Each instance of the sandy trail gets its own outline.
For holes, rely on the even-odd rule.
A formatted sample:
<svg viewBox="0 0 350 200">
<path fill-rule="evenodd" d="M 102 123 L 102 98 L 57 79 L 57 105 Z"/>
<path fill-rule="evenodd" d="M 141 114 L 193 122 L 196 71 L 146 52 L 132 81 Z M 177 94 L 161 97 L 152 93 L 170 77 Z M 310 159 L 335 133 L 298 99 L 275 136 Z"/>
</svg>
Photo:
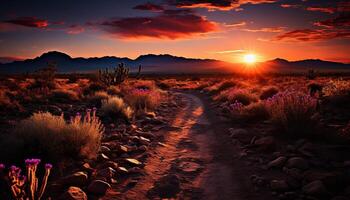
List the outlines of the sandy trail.
<svg viewBox="0 0 350 200">
<path fill-rule="evenodd" d="M 107 195 L 104 199 L 160 199 L 164 198 L 187 199 L 209 199 L 232 200 L 267 199 L 253 191 L 248 177 L 252 174 L 247 168 L 237 157 L 239 150 L 234 147 L 229 138 L 227 132 L 229 126 L 215 114 L 207 100 L 199 95 L 184 93 L 176 93 L 183 100 L 185 105 L 174 114 L 175 117 L 172 126 L 179 127 L 178 130 L 165 131 L 165 146 L 160 146 L 156 148 L 147 160 L 145 164 L 145 169 L 146 175 L 137 181 L 137 184 L 131 188 L 118 194 L 113 195 L 113 191 Z"/>
</svg>

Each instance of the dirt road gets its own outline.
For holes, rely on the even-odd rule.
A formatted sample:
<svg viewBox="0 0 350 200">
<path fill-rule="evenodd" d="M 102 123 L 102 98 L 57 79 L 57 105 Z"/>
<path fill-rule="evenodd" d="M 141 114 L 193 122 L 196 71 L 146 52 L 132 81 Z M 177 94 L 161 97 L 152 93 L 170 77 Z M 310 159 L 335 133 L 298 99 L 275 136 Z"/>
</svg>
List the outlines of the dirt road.
<svg viewBox="0 0 350 200">
<path fill-rule="evenodd" d="M 269 199 L 254 191 L 250 183 L 249 178 L 252 173 L 238 157 L 239 151 L 232 143 L 229 138 L 227 132 L 230 125 L 218 117 L 205 98 L 199 95 L 180 93 L 177 94 L 184 103 L 175 115 L 172 126 L 179 128 L 171 130 L 165 132 L 165 145 L 157 147 L 145 164 L 145 169 L 146 175 L 139 180 L 128 190 L 115 195 L 111 193 L 104 198 L 107 199 L 159 199 L 164 198 L 187 199 L 202 199 L 239 200 L 262 199 Z"/>
</svg>

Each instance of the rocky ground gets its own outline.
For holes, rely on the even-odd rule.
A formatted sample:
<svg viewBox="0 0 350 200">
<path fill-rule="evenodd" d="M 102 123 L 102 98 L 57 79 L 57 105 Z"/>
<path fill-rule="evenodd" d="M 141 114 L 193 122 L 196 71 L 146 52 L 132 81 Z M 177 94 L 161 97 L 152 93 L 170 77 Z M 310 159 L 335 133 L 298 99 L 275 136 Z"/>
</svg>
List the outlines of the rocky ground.
<svg viewBox="0 0 350 200">
<path fill-rule="evenodd" d="M 69 200 L 86 199 L 235 199 L 247 200 L 252 199 L 303 199 L 314 200 L 321 199 L 343 200 L 350 199 L 350 158 L 348 154 L 350 147 L 343 145 L 333 145 L 317 142 L 309 139 L 287 140 L 280 138 L 273 134 L 269 122 L 249 124 L 232 123 L 220 113 L 217 106 L 212 102 L 208 96 L 194 92 L 176 92 L 154 112 L 148 113 L 140 117 L 132 124 L 117 125 L 104 122 L 107 126 L 100 153 L 97 160 L 84 160 L 71 167 L 70 173 L 52 182 L 48 189 L 48 193 L 55 199 Z M 74 113 L 85 108 L 58 105 L 49 109 Z"/>
</svg>

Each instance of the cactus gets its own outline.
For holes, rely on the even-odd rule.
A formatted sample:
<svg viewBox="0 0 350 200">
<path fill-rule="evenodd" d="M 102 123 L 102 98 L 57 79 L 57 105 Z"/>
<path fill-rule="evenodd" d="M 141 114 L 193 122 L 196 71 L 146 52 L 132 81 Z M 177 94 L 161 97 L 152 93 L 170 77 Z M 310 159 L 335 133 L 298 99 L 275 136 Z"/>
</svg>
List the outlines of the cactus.
<svg viewBox="0 0 350 200">
<path fill-rule="evenodd" d="M 128 78 L 129 72 L 129 68 L 128 68 L 122 63 L 120 63 L 117 68 L 111 69 L 111 70 L 107 68 L 104 70 L 99 70 L 99 72 L 98 76 L 100 81 L 107 86 L 116 85 L 118 85 L 122 83 Z"/>
<path fill-rule="evenodd" d="M 140 79 L 141 75 L 141 69 L 142 69 L 141 65 L 139 65 L 138 70 L 138 72 L 136 76 L 137 79 Z"/>
<path fill-rule="evenodd" d="M 15 166 L 11 166 L 6 176 L 2 173 L 4 178 L 8 184 L 10 189 L 11 194 L 15 200 L 40 200 L 44 193 L 47 185 L 47 181 L 51 171 L 52 165 L 50 164 L 45 164 L 45 174 L 41 182 L 41 186 L 39 188 L 39 182 L 36 173 L 38 165 L 41 161 L 40 159 L 25 159 L 27 173 L 26 176 L 21 175 L 21 169 Z M 2 164 L 0 164 L 0 171 L 1 173 L 6 167 Z"/>
</svg>

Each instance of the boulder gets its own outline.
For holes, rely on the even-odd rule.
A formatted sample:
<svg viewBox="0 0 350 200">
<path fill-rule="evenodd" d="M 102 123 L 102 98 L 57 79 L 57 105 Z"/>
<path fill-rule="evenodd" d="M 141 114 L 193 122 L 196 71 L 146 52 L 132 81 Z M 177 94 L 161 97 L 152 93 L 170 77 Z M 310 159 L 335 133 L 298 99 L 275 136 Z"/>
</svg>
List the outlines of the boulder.
<svg viewBox="0 0 350 200">
<path fill-rule="evenodd" d="M 284 191 L 288 190 L 289 187 L 286 181 L 284 180 L 272 180 L 270 183 L 271 189 L 277 191 Z"/>
<path fill-rule="evenodd" d="M 126 158 L 125 161 L 127 161 L 128 164 L 135 165 L 137 166 L 143 164 L 141 162 L 136 159 L 128 158 Z"/>
<path fill-rule="evenodd" d="M 270 168 L 274 167 L 279 168 L 283 166 L 287 159 L 286 157 L 282 156 L 281 156 L 277 158 L 268 163 L 268 167 Z"/>
<path fill-rule="evenodd" d="M 82 171 L 78 172 L 77 172 L 71 175 L 69 175 L 65 177 L 62 179 L 63 183 L 67 186 L 82 186 L 86 184 L 88 179 L 88 175 L 84 172 L 80 172 Z"/>
<path fill-rule="evenodd" d="M 58 198 L 61 200 L 87 200 L 88 198 L 84 191 L 78 187 L 74 187 L 72 186 L 68 188 L 69 189 Z"/>
<path fill-rule="evenodd" d="M 290 158 L 287 162 L 286 167 L 291 168 L 303 169 L 302 170 L 308 169 L 309 165 L 307 161 L 304 159 L 300 157 L 294 157 Z"/>
<path fill-rule="evenodd" d="M 315 196 L 321 196 L 329 194 L 326 188 L 322 182 L 322 181 L 317 180 L 309 183 L 305 185 L 302 189 L 305 194 Z"/>
<path fill-rule="evenodd" d="M 267 136 L 265 137 L 260 138 L 256 140 L 255 140 L 254 144 L 262 151 L 274 151 L 276 147 L 276 145 L 275 138 L 271 136 Z"/>
<path fill-rule="evenodd" d="M 87 189 L 89 193 L 91 193 L 97 195 L 106 195 L 104 194 L 108 191 L 107 190 L 111 188 L 111 185 L 108 183 L 102 180 L 95 180 L 91 182 Z"/>
</svg>

